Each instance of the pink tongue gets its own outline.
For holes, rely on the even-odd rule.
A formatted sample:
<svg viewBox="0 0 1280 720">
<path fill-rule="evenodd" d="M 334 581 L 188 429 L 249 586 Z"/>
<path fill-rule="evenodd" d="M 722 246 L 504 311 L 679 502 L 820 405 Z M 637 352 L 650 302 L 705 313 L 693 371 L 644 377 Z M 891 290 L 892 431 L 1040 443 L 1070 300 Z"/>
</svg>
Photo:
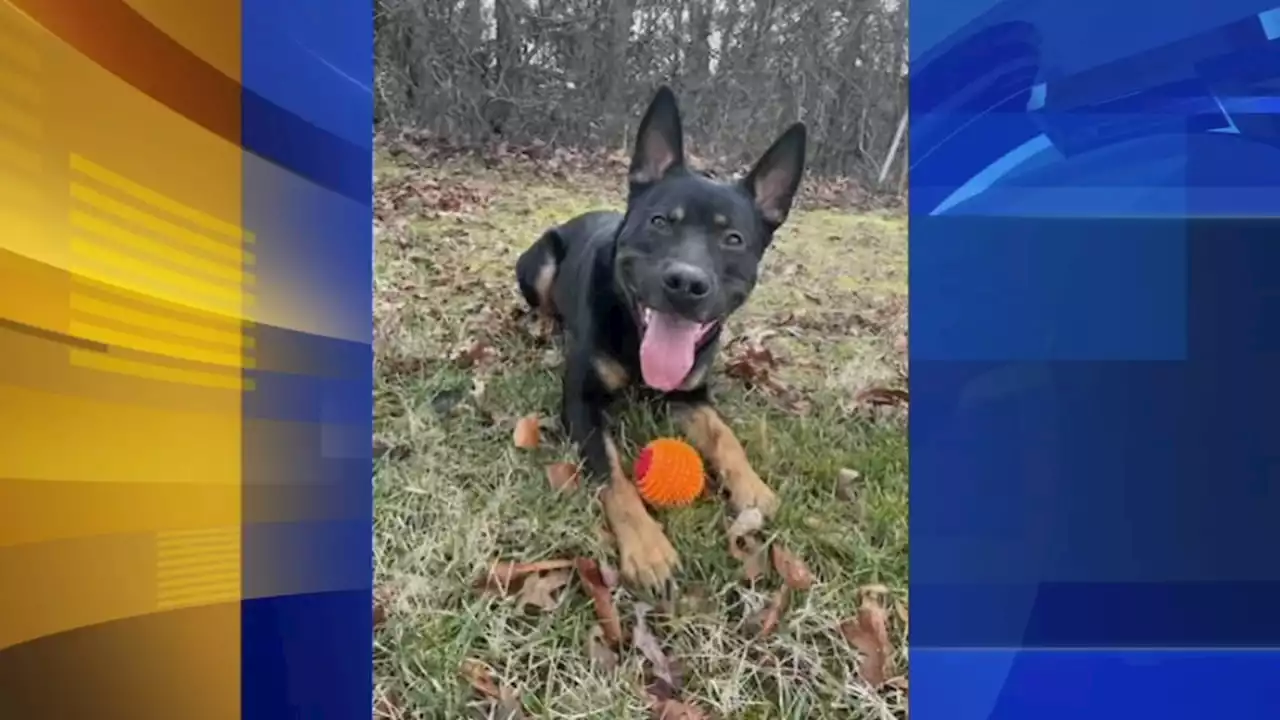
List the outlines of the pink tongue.
<svg viewBox="0 0 1280 720">
<path fill-rule="evenodd" d="M 658 390 L 667 391 L 676 390 L 693 368 L 696 346 L 701 328 L 701 324 L 654 311 L 650 315 L 641 343 L 640 352 L 641 368 L 645 383 Z"/>
</svg>

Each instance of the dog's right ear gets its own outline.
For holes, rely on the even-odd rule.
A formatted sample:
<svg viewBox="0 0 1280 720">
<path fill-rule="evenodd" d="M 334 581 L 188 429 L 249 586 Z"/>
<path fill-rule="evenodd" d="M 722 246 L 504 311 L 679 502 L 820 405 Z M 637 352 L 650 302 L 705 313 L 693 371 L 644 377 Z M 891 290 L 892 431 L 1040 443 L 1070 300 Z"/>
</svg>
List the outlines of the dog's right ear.
<svg viewBox="0 0 1280 720">
<path fill-rule="evenodd" d="M 682 126 L 675 95 L 668 86 L 663 85 L 657 91 L 640 123 L 629 175 L 632 189 L 642 188 L 661 179 L 672 170 L 684 166 Z"/>
</svg>

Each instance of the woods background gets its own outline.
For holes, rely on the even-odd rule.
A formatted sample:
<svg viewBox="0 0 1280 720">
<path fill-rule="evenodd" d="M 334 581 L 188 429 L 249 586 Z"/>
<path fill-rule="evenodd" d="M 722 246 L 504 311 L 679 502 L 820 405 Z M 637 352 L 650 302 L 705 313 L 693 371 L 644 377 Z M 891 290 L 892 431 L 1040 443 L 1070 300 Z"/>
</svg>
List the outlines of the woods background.
<svg viewBox="0 0 1280 720">
<path fill-rule="evenodd" d="M 813 175 L 850 178 L 866 189 L 902 193 L 906 183 L 907 0 L 376 0 L 376 123 L 382 131 L 411 128 L 456 144 L 539 143 L 598 150 L 627 148 L 640 113 L 658 84 L 670 83 L 679 96 L 692 151 L 707 165 L 737 167 L 754 159 L 789 122 L 802 119 L 810 129 L 809 169 Z"/>
</svg>

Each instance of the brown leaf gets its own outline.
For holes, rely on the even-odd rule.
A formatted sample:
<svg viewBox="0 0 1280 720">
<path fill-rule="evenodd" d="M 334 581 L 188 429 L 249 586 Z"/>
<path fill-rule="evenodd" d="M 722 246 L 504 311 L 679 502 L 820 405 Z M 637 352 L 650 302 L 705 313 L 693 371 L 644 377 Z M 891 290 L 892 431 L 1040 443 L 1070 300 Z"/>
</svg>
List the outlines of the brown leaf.
<svg viewBox="0 0 1280 720">
<path fill-rule="evenodd" d="M 576 567 L 579 577 L 590 594 L 598 621 L 604 636 L 611 646 L 616 647 L 621 643 L 622 635 L 621 622 L 610 591 L 599 566 L 594 560 L 587 558 L 577 558 Z"/>
<path fill-rule="evenodd" d="M 495 355 L 496 351 L 489 343 L 481 339 L 472 341 L 464 347 L 454 353 L 453 362 L 460 368 L 469 368 L 482 363 Z"/>
<path fill-rule="evenodd" d="M 874 405 L 880 405 L 891 406 L 908 404 L 909 400 L 908 390 L 892 388 L 869 388 L 858 393 L 855 397 L 855 403 L 864 403 Z"/>
<path fill-rule="evenodd" d="M 672 693 L 678 692 L 681 686 L 681 680 L 672 663 L 663 651 L 659 642 L 649 629 L 646 620 L 646 616 L 653 608 L 644 602 L 639 602 L 634 605 L 635 625 L 632 632 L 632 643 L 645 657 L 649 661 L 654 677 L 669 688 Z"/>
<path fill-rule="evenodd" d="M 812 574 L 806 564 L 799 558 L 782 547 L 780 543 L 775 542 L 771 548 L 771 560 L 774 568 L 782 578 L 787 587 L 796 590 L 808 590 L 812 585 L 814 581 Z"/>
<path fill-rule="evenodd" d="M 761 638 L 770 636 L 776 630 L 780 623 L 782 615 L 788 606 L 790 587 L 785 585 L 775 592 L 769 605 L 760 614 L 757 619 L 759 629 L 758 634 Z"/>
<path fill-rule="evenodd" d="M 467 659 L 463 661 L 461 670 L 464 677 L 475 691 L 490 699 L 498 699 L 501 695 L 501 691 L 492 671 L 487 665 L 480 661 L 472 659 Z"/>
<path fill-rule="evenodd" d="M 863 655 L 859 663 L 859 673 L 864 680 L 875 688 L 884 684 L 888 676 L 888 665 L 893 651 L 889 638 L 886 624 L 887 614 L 875 597 L 874 593 L 866 592 L 863 596 L 862 603 L 855 618 L 843 621 L 839 626 L 844 638 Z"/>
<path fill-rule="evenodd" d="M 579 480 L 578 467 L 575 463 L 565 462 L 558 462 L 546 466 L 546 472 L 548 481 L 552 488 L 558 491 L 569 491 L 574 489 L 578 486 Z"/>
<path fill-rule="evenodd" d="M 605 637 L 603 628 L 597 624 L 589 631 L 587 641 L 587 654 L 591 661 L 607 673 L 613 672 L 618 666 L 618 654 L 610 645 Z"/>
<path fill-rule="evenodd" d="M 387 606 L 391 598 L 390 592 L 382 588 L 377 588 L 373 594 L 372 619 L 374 630 L 380 628 L 385 622 L 388 613 Z"/>
<path fill-rule="evenodd" d="M 559 592 L 570 580 L 572 576 L 572 571 L 568 569 L 557 569 L 542 574 L 529 577 L 523 585 L 518 596 L 518 608 L 523 610 L 527 606 L 533 606 L 543 611 L 550 611 L 559 606 L 560 598 Z"/>
<path fill-rule="evenodd" d="M 551 559 L 532 562 L 522 562 L 500 561 L 495 563 L 488 572 L 474 583 L 475 588 L 503 594 L 518 590 L 528 576 L 554 570 L 573 567 L 575 561 L 568 559 Z"/>
<path fill-rule="evenodd" d="M 655 720 L 706 720 L 709 716 L 698 708 L 688 703 L 671 698 L 665 699 L 655 699 L 651 706 L 651 717 Z"/>
<path fill-rule="evenodd" d="M 505 720 L 515 720 L 525 717 L 518 695 L 514 690 L 498 682 L 491 668 L 478 660 L 468 659 L 463 661 L 462 674 L 475 691 L 494 703 L 495 711 L 493 716 Z"/>
<path fill-rule="evenodd" d="M 516 424 L 513 437 L 514 443 L 516 447 L 524 449 L 536 448 L 540 441 L 539 415 L 535 413 L 521 418 Z"/>
</svg>

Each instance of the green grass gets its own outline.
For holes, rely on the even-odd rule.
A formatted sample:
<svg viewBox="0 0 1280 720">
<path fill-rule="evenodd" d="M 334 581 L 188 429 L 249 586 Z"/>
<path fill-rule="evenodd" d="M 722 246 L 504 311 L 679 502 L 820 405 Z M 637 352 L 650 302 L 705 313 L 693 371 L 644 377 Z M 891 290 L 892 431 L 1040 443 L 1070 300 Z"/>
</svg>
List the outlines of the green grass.
<svg viewBox="0 0 1280 720">
<path fill-rule="evenodd" d="M 571 185 L 512 166 L 491 170 L 463 160 L 425 170 L 396 166 L 383 158 L 377 173 L 383 218 L 377 231 L 375 440 L 383 449 L 375 467 L 377 583 L 388 593 L 387 618 L 376 636 L 378 691 L 392 695 L 404 718 L 486 717 L 479 698 L 458 673 L 466 659 L 483 660 L 516 693 L 530 718 L 649 718 L 643 694 L 645 660 L 637 650 L 624 650 L 618 670 L 608 674 L 590 663 L 585 645 L 596 616 L 575 578 L 556 610 L 536 615 L 517 610 L 514 600 L 476 592 L 471 584 L 494 561 L 584 556 L 614 562 L 593 488 L 560 494 L 548 488 L 544 466 L 577 457 L 552 431 L 537 450 L 518 450 L 512 443 L 513 423 L 524 414 L 557 415 L 558 353 L 512 314 L 522 303 L 513 283 L 514 258 L 546 227 L 585 210 L 619 205 L 622 178 Z M 906 258 L 905 222 L 900 218 L 800 209 L 771 249 L 759 290 L 729 330 L 761 337 L 782 360 L 776 374 L 809 401 L 809 411 L 798 415 L 768 395 L 724 379 L 717 386 L 717 403 L 738 434 L 759 474 L 778 492 L 783 506 L 766 531 L 806 561 L 819 582 L 794 596 L 778 630 L 767 638 L 754 637 L 750 621 L 780 585 L 775 575 L 748 586 L 726 546 L 726 507 L 713 499 L 657 515 L 682 558 L 681 597 L 673 612 L 651 620 L 667 654 L 683 666 L 686 699 L 719 716 L 742 718 L 884 718 L 905 713 L 903 693 L 868 689 L 855 675 L 858 657 L 836 627 L 857 612 L 861 586 L 878 583 L 890 589 L 886 604 L 905 607 L 908 551 L 905 419 L 900 412 L 860 408 L 853 397 L 867 386 L 896 384 L 903 370 L 894 339 L 905 330 Z M 653 436 L 677 434 L 667 420 L 638 405 L 619 405 L 613 431 L 628 458 Z M 890 611 L 898 674 L 906 673 L 904 627 Z M 477 366 L 460 368 L 454 356 L 481 343 L 493 354 Z M 631 618 L 634 596 L 622 589 L 614 592 L 623 618 Z M 859 472 L 856 483 L 840 480 L 842 468 Z"/>
</svg>

